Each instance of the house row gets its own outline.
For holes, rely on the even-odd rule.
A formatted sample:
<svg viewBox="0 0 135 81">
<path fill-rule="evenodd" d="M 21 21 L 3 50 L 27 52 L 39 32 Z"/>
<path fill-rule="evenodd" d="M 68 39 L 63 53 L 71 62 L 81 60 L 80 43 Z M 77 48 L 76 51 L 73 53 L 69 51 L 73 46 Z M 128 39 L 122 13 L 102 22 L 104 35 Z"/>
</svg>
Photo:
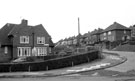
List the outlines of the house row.
<svg viewBox="0 0 135 81">
<path fill-rule="evenodd" d="M 70 37 L 68 38 L 62 39 L 59 41 L 58 41 L 56 46 L 59 45 L 70 45 L 68 46 L 72 45 L 76 45 L 77 43 L 77 37 L 73 36 L 74 37 Z"/>
<path fill-rule="evenodd" d="M 23 19 L 20 24 L 16 24 L 8 23 L 3 26 L 0 30 L 0 62 L 8 62 L 17 58 L 24 57 L 33 57 L 35 56 L 40 58 L 48 55 L 51 54 L 53 49 L 54 45 L 51 39 L 51 37 L 45 29 L 42 24 L 36 25 L 37 26 L 32 26 L 28 25 L 28 20 Z"/>
<path fill-rule="evenodd" d="M 101 28 L 96 29 L 93 31 L 86 33 L 83 35 L 81 35 L 80 39 L 80 43 L 87 45 L 92 45 L 99 44 L 103 46 L 104 48 L 108 48 L 108 49 L 116 46 L 117 45 L 118 45 L 122 42 L 120 41 L 125 41 L 130 39 L 131 37 L 135 36 L 135 27 L 133 26 L 129 28 L 116 22 L 115 22 L 109 26 L 105 29 L 101 29 Z M 59 42 L 61 42 L 76 40 L 79 38 L 75 37 L 73 37 L 75 38 L 71 40 L 69 39 L 63 40 Z M 69 45 L 74 44 L 73 43 L 69 43 L 71 44 Z M 62 43 L 60 44 L 63 45 Z M 78 43 L 74 43 L 75 44 L 76 44 Z M 66 44 L 68 45 L 70 44 Z"/>
</svg>

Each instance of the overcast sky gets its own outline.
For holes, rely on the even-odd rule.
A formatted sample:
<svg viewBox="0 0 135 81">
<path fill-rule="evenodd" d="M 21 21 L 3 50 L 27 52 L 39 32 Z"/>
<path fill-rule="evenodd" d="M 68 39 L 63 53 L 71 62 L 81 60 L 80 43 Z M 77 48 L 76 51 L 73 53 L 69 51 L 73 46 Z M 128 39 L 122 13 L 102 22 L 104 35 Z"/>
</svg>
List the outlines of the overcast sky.
<svg viewBox="0 0 135 81">
<path fill-rule="evenodd" d="M 131 25 L 135 24 L 135 0 L 0 0 L 0 27 L 2 27 L 7 23 L 14 23 L 18 24 L 21 23 L 21 19 L 27 19 L 29 25 L 33 25 L 42 24 L 51 36 L 53 41 L 56 42 L 61 39 L 63 39 L 67 37 L 73 36 L 78 34 L 77 28 L 78 24 L 77 19 L 79 16 L 80 20 L 81 34 L 83 34 L 93 30 L 96 28 L 103 28 L 103 29 L 107 27 L 115 22 L 117 22 L 128 27 Z"/>
</svg>

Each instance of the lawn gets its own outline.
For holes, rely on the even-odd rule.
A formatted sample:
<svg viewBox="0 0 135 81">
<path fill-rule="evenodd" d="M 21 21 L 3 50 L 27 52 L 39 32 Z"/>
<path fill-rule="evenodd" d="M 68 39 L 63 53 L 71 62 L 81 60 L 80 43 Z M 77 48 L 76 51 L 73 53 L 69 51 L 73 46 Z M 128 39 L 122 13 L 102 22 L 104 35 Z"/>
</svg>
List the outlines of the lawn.
<svg viewBox="0 0 135 81">
<path fill-rule="evenodd" d="M 115 48 L 111 50 L 115 51 L 124 51 L 131 52 L 135 52 L 135 45 L 125 44 L 123 45 L 118 46 Z"/>
</svg>

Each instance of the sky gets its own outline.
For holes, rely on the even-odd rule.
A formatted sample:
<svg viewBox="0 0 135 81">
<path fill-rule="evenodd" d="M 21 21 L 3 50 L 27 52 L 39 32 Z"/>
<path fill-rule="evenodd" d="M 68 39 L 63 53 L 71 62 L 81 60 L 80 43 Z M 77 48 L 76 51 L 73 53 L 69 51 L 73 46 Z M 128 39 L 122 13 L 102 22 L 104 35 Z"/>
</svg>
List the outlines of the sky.
<svg viewBox="0 0 135 81">
<path fill-rule="evenodd" d="M 60 40 L 61 39 L 67 38 L 72 36 L 76 36 L 78 33 L 78 16 L 80 19 L 80 30 L 81 34 L 83 34 L 98 28 L 102 28 L 104 29 L 115 22 L 117 22 L 127 27 L 131 26 L 131 25 L 135 24 L 135 0 L 0 0 L 0 28 L 4 26 L 7 23 L 11 23 L 20 24 L 22 19 L 24 19 L 28 20 L 28 24 L 33 26 L 35 25 L 42 24 L 44 27 L 48 32 L 51 35 L 53 42 L 56 42 Z"/>
</svg>

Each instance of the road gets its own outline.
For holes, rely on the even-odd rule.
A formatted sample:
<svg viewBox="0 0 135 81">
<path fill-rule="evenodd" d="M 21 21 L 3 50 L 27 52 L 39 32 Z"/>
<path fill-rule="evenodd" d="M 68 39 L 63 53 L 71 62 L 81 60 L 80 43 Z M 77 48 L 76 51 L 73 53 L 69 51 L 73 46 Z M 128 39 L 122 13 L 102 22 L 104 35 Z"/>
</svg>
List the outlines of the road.
<svg viewBox="0 0 135 81">
<path fill-rule="evenodd" d="M 135 70 L 135 52 L 124 52 L 120 51 L 122 52 L 118 51 L 111 51 L 103 50 L 106 52 L 117 53 L 121 56 L 123 56 L 127 58 L 127 61 L 122 64 L 118 65 L 114 67 L 109 68 L 106 70 L 110 70 L 122 72 L 126 72 L 130 70 L 134 70 L 133 69 Z"/>
</svg>

